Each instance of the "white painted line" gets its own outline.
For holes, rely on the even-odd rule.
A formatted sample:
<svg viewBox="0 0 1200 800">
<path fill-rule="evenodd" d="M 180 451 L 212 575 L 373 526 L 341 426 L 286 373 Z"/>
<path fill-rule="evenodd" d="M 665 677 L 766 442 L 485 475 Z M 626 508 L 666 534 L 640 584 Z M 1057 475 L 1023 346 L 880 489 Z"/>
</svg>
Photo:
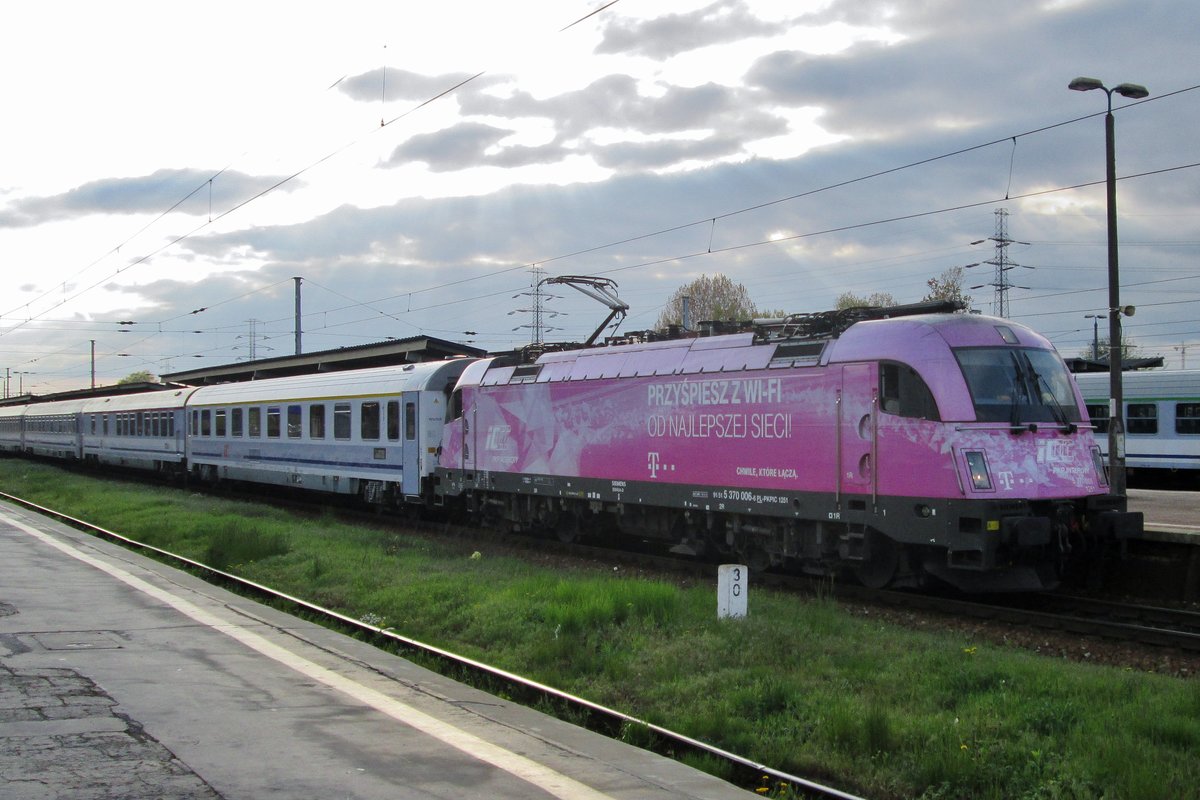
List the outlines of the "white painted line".
<svg viewBox="0 0 1200 800">
<path fill-rule="evenodd" d="M 197 622 L 224 634 L 310 679 L 317 681 L 477 759 L 503 770 L 563 800 L 612 800 L 608 796 L 542 764 L 503 748 L 373 689 L 366 687 L 302 657 L 234 623 L 225 621 L 195 605 L 105 562 L 81 552 L 49 535 L 0 512 L 0 519 L 70 556 L 103 571 L 133 588 L 173 608 Z"/>
</svg>

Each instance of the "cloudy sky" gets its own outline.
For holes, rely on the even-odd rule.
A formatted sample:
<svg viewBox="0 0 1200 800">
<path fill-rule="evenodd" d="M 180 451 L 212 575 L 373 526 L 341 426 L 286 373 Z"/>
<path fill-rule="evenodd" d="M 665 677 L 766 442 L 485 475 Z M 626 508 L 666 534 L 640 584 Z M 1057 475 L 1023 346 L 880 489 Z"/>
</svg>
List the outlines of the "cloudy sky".
<svg viewBox="0 0 1200 800">
<path fill-rule="evenodd" d="M 143 369 L 156 374 L 293 353 L 294 277 L 302 277 L 305 352 L 425 334 L 499 350 L 530 341 L 533 271 L 614 279 L 632 309 L 623 330 L 651 328 L 673 290 L 702 274 L 722 273 L 743 284 L 761 309 L 801 312 L 831 309 L 838 294 L 886 292 L 902 303 L 921 299 L 928 279 L 963 264 L 977 309 L 993 313 L 998 210 L 1014 243 L 1006 250 L 1009 316 L 1043 331 L 1070 357 L 1091 346 L 1094 314 L 1106 310 L 1103 92 L 1068 92 L 1072 77 L 1144 84 L 1151 95 L 1140 103 L 1115 96 L 1123 303 L 1138 306 L 1126 329 L 1142 353 L 1200 368 L 1200 67 L 1195 42 L 1200 6 L 1191 1 L 1027 0 L 1002 5 L 985 0 L 675 0 L 525 0 L 517 6 L 490 2 L 47 2 L 7 8 L 0 44 L 5 124 L 0 159 L 0 359 L 11 394 L 86 387 L 93 341 L 99 385 Z M 565 286 L 546 299 L 548 340 L 577 340 L 588 336 L 607 312 Z"/>
</svg>

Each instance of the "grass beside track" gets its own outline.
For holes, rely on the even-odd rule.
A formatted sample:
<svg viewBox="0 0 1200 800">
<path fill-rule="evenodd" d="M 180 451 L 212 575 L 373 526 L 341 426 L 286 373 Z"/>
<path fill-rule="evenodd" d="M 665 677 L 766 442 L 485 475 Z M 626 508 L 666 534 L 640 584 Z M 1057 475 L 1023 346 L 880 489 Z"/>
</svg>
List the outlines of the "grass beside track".
<svg viewBox="0 0 1200 800">
<path fill-rule="evenodd" d="M 569 572 L 469 548 L 458 540 L 418 537 L 170 488 L 159 488 L 81 476 L 42 464 L 0 458 L 0 489 L 165 549 L 211 564 L 290 594 L 562 689 L 777 768 L 873 798 L 1099 798 L 1136 800 L 1193 797 L 1200 788 L 1200 679 L 1183 679 L 1050 659 L 945 632 L 910 630 L 850 615 L 828 598 L 800 599 L 752 587 L 748 619 L 717 621 L 715 587 L 681 588 L 672 583 L 624 577 L 610 567 Z M 786 798 L 790 790 L 771 785 L 761 793 Z"/>
</svg>

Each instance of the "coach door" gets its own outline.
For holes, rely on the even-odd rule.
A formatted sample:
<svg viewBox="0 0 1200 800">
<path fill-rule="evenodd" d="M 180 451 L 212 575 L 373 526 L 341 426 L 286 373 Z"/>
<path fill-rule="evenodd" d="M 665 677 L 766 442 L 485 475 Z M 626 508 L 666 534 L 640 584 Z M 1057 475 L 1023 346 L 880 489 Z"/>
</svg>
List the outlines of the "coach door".
<svg viewBox="0 0 1200 800">
<path fill-rule="evenodd" d="M 402 460 L 403 466 L 402 490 L 405 495 L 418 495 L 420 491 L 421 469 L 420 453 L 421 433 L 419 422 L 420 392 L 404 392 L 401 401 L 400 416 Z"/>
<path fill-rule="evenodd" d="M 838 475 L 837 486 L 839 505 L 844 510 L 851 501 L 863 502 L 863 495 L 871 495 L 872 506 L 877 485 L 876 464 L 877 401 L 876 366 L 868 364 L 855 364 L 842 367 L 842 384 L 838 398 Z"/>
</svg>

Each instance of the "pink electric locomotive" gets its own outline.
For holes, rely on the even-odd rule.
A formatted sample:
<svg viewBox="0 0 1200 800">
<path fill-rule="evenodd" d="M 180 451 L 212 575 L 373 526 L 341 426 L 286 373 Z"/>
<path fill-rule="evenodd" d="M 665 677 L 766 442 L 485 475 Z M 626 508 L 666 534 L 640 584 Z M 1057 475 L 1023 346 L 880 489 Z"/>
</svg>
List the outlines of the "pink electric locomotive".
<svg viewBox="0 0 1200 800">
<path fill-rule="evenodd" d="M 782 566 L 819 575 L 851 570 L 868 586 L 919 585 L 931 576 L 970 592 L 1053 588 L 1067 568 L 1142 533 L 1141 515 L 1125 511 L 1124 498 L 1109 495 L 1103 463 L 1072 378 L 1048 340 L 1013 321 L 918 305 L 801 315 L 736 333 L 686 338 L 626 337 L 627 343 L 544 353 L 533 362 L 498 356 L 469 364 L 454 390 L 437 469 L 442 494 L 462 497 L 473 511 L 508 524 L 554 532 L 563 538 L 609 529 L 662 541 L 681 553 L 715 552 L 757 567 Z"/>
</svg>

